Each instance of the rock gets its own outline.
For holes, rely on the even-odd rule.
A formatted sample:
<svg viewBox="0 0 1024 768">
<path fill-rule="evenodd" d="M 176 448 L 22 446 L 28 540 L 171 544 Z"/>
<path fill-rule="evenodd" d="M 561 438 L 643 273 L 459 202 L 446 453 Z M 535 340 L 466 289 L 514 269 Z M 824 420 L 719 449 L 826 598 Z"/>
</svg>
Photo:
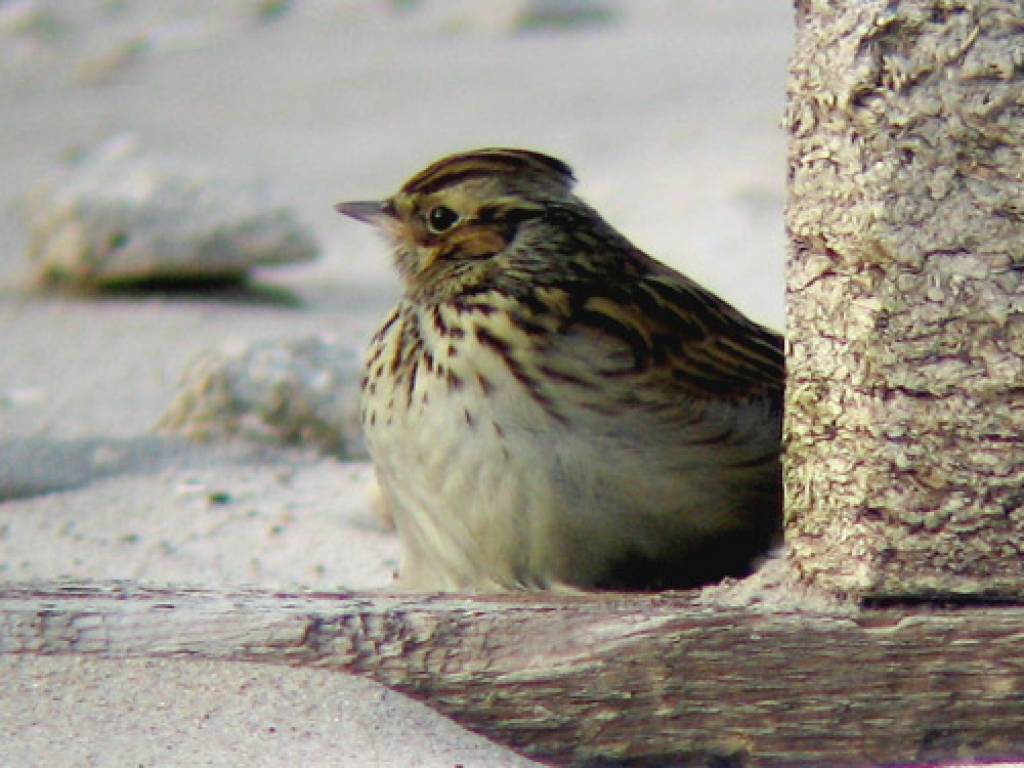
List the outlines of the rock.
<svg viewBox="0 0 1024 768">
<path fill-rule="evenodd" d="M 359 415 L 359 381 L 362 360 L 355 350 L 332 339 L 321 336 L 297 340 L 257 342 L 240 349 L 208 353 L 196 361 L 184 375 L 182 389 L 158 424 L 158 429 L 203 441 L 235 437 L 264 442 L 310 446 L 329 454 L 345 458 L 365 458 L 367 454 L 362 438 Z"/>
<path fill-rule="evenodd" d="M 73 76 L 76 82 L 86 84 L 99 84 L 109 80 L 141 61 L 152 49 L 151 43 L 144 34 L 115 42 L 104 49 L 101 53 L 83 57 L 74 67 Z"/>
<path fill-rule="evenodd" d="M 170 160 L 143 154 L 132 137 L 122 136 L 104 143 L 67 168 L 37 185 L 28 196 L 29 258 L 37 264 L 37 276 L 44 282 L 96 288 L 133 283 L 240 279 L 253 267 L 307 261 L 317 256 L 318 248 L 312 233 L 298 222 L 293 213 L 266 187 L 219 178 Z"/>
<path fill-rule="evenodd" d="M 528 31 L 546 29 L 574 29 L 595 26 L 602 26 L 610 23 L 616 19 L 616 10 L 609 4 L 592 0 L 532 0 L 523 6 L 515 20 L 515 31 Z"/>
<path fill-rule="evenodd" d="M 493 0 L 484 4 L 473 0 L 446 0 L 440 3 L 424 3 L 413 0 L 392 0 L 392 8 L 405 12 L 417 11 L 429 25 L 451 32 L 480 32 L 498 35 L 545 30 L 571 30 L 609 24 L 618 18 L 617 9 L 611 4 L 597 0 Z"/>
</svg>

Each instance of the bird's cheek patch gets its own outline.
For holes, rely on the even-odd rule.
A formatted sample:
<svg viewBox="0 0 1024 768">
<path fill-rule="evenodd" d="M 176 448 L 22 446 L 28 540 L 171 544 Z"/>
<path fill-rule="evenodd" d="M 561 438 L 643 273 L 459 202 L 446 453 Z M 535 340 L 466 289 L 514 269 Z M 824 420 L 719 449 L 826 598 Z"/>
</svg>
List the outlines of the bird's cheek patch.
<svg viewBox="0 0 1024 768">
<path fill-rule="evenodd" d="M 490 258 L 499 253 L 507 247 L 508 241 L 498 232 L 492 228 L 468 227 L 460 232 L 453 232 L 438 251 L 438 259 L 454 260 L 459 259 L 466 260 Z"/>
</svg>

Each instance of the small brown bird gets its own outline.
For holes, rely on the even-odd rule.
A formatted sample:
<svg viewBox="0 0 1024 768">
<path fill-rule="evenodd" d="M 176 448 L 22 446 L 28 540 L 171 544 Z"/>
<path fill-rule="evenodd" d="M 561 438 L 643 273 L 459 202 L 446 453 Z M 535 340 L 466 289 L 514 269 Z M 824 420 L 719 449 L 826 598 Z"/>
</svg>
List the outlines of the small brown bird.
<svg viewBox="0 0 1024 768">
<path fill-rule="evenodd" d="M 412 177 L 396 194 L 383 201 L 341 203 L 336 210 L 379 228 L 391 242 L 405 294 L 372 339 L 363 380 L 362 417 L 366 440 L 402 541 L 399 587 L 417 591 L 488 591 L 571 588 L 651 589 L 685 587 L 748 571 L 753 559 L 777 541 L 781 522 L 780 440 L 784 378 L 782 339 L 684 276 L 639 251 L 572 192 L 573 172 L 561 160 L 523 149 L 484 149 L 444 158 Z"/>
</svg>

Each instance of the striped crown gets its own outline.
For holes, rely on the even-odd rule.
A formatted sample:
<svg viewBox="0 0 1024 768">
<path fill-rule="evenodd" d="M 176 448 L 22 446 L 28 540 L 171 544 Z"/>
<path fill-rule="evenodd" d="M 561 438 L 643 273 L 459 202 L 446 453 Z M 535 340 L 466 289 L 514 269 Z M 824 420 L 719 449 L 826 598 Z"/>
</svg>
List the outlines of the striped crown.
<svg viewBox="0 0 1024 768">
<path fill-rule="evenodd" d="M 572 169 L 561 160 L 541 153 L 528 150 L 504 148 L 488 148 L 448 156 L 432 164 L 408 180 L 401 189 L 403 195 L 428 195 L 441 189 L 474 178 L 483 178 L 504 175 L 513 177 L 520 181 L 538 183 L 560 187 L 562 191 L 568 192 L 576 182 Z"/>
</svg>

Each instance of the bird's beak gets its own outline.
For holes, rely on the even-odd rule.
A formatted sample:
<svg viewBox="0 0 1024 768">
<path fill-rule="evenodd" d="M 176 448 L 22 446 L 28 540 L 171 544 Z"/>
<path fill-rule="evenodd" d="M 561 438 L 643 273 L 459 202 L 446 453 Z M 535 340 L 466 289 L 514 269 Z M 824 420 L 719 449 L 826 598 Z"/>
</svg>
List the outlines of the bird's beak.
<svg viewBox="0 0 1024 768">
<path fill-rule="evenodd" d="M 343 202 L 336 205 L 335 210 L 354 219 L 378 226 L 384 224 L 387 219 L 391 218 L 387 201 L 357 201 L 353 202 Z"/>
</svg>

